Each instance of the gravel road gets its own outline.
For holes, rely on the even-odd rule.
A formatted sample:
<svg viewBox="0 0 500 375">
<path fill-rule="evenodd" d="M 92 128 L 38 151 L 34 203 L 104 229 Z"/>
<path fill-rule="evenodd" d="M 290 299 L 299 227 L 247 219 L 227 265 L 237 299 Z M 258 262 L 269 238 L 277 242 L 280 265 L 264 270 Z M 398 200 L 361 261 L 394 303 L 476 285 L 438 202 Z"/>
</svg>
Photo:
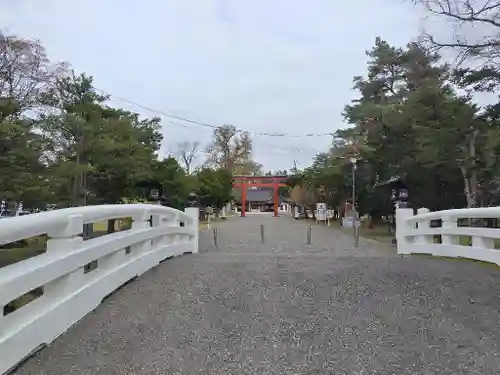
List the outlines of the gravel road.
<svg viewBox="0 0 500 375">
<path fill-rule="evenodd" d="M 357 250 L 353 249 L 351 236 L 332 229 L 313 226 L 312 245 L 306 245 L 307 224 L 290 219 L 256 215 L 243 218 L 234 218 L 218 224 L 219 248 L 213 247 L 213 231 L 205 229 L 200 236 L 200 255 L 187 255 L 167 261 L 121 289 L 49 347 L 30 360 L 17 371 L 16 375 L 213 374 L 398 374 L 480 375 L 500 374 L 499 269 L 472 262 L 422 257 L 397 257 L 392 249 L 363 240 Z M 260 224 L 265 225 L 265 244 L 260 243 Z"/>
</svg>

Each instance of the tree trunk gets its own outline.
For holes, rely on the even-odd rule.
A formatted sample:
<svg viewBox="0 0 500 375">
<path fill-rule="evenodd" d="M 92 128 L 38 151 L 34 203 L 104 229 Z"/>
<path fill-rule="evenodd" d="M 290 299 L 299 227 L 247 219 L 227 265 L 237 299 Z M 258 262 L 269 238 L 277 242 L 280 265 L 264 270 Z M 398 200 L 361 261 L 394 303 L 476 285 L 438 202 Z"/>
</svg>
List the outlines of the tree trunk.
<svg viewBox="0 0 500 375">
<path fill-rule="evenodd" d="M 475 129 L 469 136 L 466 148 L 467 158 L 470 162 L 465 161 L 464 165 L 460 168 L 464 181 L 464 192 L 466 197 L 467 203 L 467 208 L 472 208 L 476 206 L 477 188 L 476 154 L 475 145 L 476 139 L 479 131 Z"/>
<path fill-rule="evenodd" d="M 466 197 L 467 203 L 467 208 L 471 208 L 476 207 L 477 187 L 477 180 L 475 143 L 477 137 L 478 131 L 476 128 L 470 134 L 467 140 L 466 151 L 466 159 L 463 166 L 461 168 L 462 175 L 464 180 L 464 192 Z M 474 228 L 476 221 L 474 218 L 470 218 L 468 221 L 468 225 Z"/>
</svg>

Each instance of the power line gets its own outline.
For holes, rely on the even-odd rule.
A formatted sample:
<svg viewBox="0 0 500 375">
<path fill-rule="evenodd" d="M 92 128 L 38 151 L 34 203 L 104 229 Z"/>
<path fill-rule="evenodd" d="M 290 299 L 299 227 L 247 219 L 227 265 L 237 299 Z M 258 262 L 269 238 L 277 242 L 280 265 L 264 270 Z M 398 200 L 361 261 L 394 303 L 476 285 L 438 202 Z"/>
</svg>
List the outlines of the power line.
<svg viewBox="0 0 500 375">
<path fill-rule="evenodd" d="M 269 151 L 280 154 L 287 153 L 293 153 L 297 154 L 298 153 L 310 155 L 313 154 L 315 155 L 324 152 L 313 148 L 309 148 L 283 145 L 255 142 L 253 142 L 253 151 L 257 151 L 261 149 Z M 168 142 L 168 145 L 173 147 L 177 143 L 172 141 L 173 142 Z"/>
<path fill-rule="evenodd" d="M 153 113 L 159 114 L 178 120 L 197 125 L 214 129 L 218 128 L 220 126 L 216 125 L 198 121 L 175 115 L 171 113 L 146 106 L 126 98 L 113 95 L 101 89 L 95 88 L 99 91 L 108 96 L 112 99 L 114 98 L 137 107 L 144 109 Z M 324 133 L 309 133 L 301 135 L 291 134 L 287 133 L 269 132 L 255 132 L 237 128 L 237 132 L 246 132 L 253 136 L 281 137 L 292 137 L 296 138 L 311 137 L 319 137 L 332 136 L 335 134 L 330 132 Z M 188 128 L 184 125 L 176 122 L 168 121 L 171 123 L 182 126 Z"/>
</svg>

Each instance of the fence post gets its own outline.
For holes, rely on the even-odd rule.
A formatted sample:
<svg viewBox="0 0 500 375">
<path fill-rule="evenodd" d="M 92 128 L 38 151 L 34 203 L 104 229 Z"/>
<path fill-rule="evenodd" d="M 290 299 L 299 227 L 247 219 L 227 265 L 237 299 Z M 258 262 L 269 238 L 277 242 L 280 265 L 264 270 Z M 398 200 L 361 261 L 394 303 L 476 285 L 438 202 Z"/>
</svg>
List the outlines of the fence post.
<svg viewBox="0 0 500 375">
<path fill-rule="evenodd" d="M 83 217 L 80 215 L 69 215 L 66 224 L 63 228 L 51 229 L 47 234 L 50 238 L 47 242 L 47 246 L 46 250 L 48 255 L 60 256 L 76 250 L 83 245 L 83 238 L 79 236 L 83 229 Z M 84 281 L 84 268 L 83 266 L 63 276 L 50 282 L 44 286 L 44 297 L 54 300 L 64 297 L 64 295 L 69 294 L 81 287 Z"/>
<path fill-rule="evenodd" d="M 187 215 L 191 217 L 192 221 L 192 223 L 186 227 L 190 228 L 193 232 L 192 247 L 192 252 L 193 254 L 198 253 L 199 249 L 198 250 L 199 243 L 198 245 L 199 237 L 199 208 L 197 207 L 188 207 L 184 209 L 184 211 Z"/>
<path fill-rule="evenodd" d="M 414 225 L 408 223 L 407 219 L 413 217 L 413 209 L 409 208 L 396 208 L 396 236 L 397 254 L 410 254 L 409 247 L 410 242 L 407 236 L 408 231 L 414 228 Z"/>
<path fill-rule="evenodd" d="M 165 227 L 180 226 L 180 222 L 178 217 L 169 220 L 168 217 L 156 214 L 155 213 L 152 217 L 151 227 L 157 227 L 161 226 Z M 151 245 L 154 247 L 161 247 L 169 245 L 173 243 L 175 239 L 168 235 L 166 235 L 151 241 Z"/>
<path fill-rule="evenodd" d="M 312 226 L 310 223 L 307 228 L 306 238 L 307 244 L 307 245 L 311 245 L 312 243 Z"/>
<path fill-rule="evenodd" d="M 441 238 L 443 245 L 459 245 L 459 236 L 453 233 L 457 226 L 457 217 L 453 216 L 449 214 L 443 214 L 441 218 L 442 218 L 442 229 L 446 231 L 446 234 L 442 234 Z"/>
<path fill-rule="evenodd" d="M 134 213 L 132 216 L 132 223 L 131 230 L 138 230 L 143 229 L 150 228 L 152 223 L 151 221 L 151 216 L 150 212 L 146 207 L 138 212 Z M 146 240 L 131 246 L 131 252 L 134 256 L 148 251 L 152 248 L 152 244 L 151 240 Z"/>
<path fill-rule="evenodd" d="M 420 235 L 416 236 L 415 242 L 428 244 L 432 244 L 433 242 L 433 237 L 428 235 Z M 427 230 L 430 228 L 430 220 L 425 220 L 421 221 L 418 221 L 418 229 Z M 417 211 L 417 215 L 422 215 L 430 212 L 430 210 L 426 208 L 419 208 Z"/>
</svg>

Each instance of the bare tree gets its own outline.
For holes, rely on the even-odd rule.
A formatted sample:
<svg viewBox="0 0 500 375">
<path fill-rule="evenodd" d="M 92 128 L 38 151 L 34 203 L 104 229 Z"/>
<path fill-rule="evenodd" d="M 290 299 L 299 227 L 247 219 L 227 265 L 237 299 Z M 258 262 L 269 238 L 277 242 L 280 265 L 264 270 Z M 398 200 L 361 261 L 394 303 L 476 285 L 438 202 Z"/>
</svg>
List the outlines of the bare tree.
<svg viewBox="0 0 500 375">
<path fill-rule="evenodd" d="M 52 64 L 47 57 L 44 47 L 36 40 L 30 40 L 12 36 L 6 35 L 0 31 L 0 98 L 2 102 L 2 107 L 8 111 L 0 110 L 0 118 L 32 109 L 44 104 L 51 104 L 51 99 L 55 83 L 67 70 L 67 64 Z M 15 112 L 11 109 L 15 107 Z"/>
<path fill-rule="evenodd" d="M 456 81 L 461 87 L 481 91 L 495 92 L 500 84 L 500 0 L 412 0 L 414 4 L 418 4 L 424 7 L 428 14 L 435 16 L 443 23 L 449 21 L 448 38 L 438 37 L 427 32 L 422 35 L 421 42 L 433 51 L 437 52 L 452 51 L 456 59 L 454 74 Z M 475 126 L 471 126 L 465 134 L 461 148 L 464 156 L 463 164 L 461 170 L 464 181 L 464 192 L 467 199 L 467 207 L 474 207 L 477 203 L 477 198 L 480 193 L 476 161 L 476 145 L 482 139 L 493 138 L 494 130 L 485 128 L 477 129 L 482 124 L 476 122 Z M 495 177 L 490 181 L 485 181 L 483 185 L 491 186 L 495 181 Z"/>
<path fill-rule="evenodd" d="M 199 149 L 199 142 L 194 142 L 184 141 L 178 145 L 177 156 L 182 164 L 187 174 L 190 174 L 192 171 L 192 167 L 193 163 L 196 159 Z"/>
<path fill-rule="evenodd" d="M 444 39 L 426 32 L 422 36 L 422 42 L 436 51 L 445 49 L 452 50 L 457 58 L 456 62 L 460 64 L 467 60 L 475 60 L 480 61 L 481 65 L 500 65 L 500 1 L 486 0 L 412 0 L 414 4 L 420 4 L 431 15 L 440 17 L 444 21 L 450 21 L 449 37 Z"/>
</svg>

